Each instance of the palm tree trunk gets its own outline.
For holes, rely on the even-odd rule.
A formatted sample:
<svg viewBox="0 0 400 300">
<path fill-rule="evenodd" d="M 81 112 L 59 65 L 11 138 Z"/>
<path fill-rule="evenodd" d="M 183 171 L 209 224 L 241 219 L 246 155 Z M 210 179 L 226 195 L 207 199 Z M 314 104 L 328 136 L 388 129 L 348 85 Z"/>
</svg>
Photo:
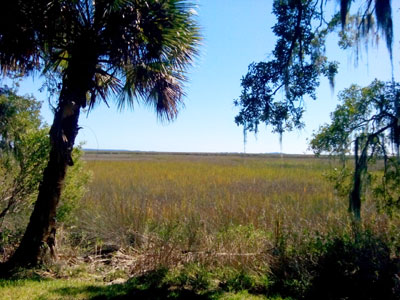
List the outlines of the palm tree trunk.
<svg viewBox="0 0 400 300">
<path fill-rule="evenodd" d="M 55 255 L 56 212 L 57 206 L 59 202 L 64 180 L 68 166 L 73 164 L 71 156 L 72 151 L 78 131 L 78 122 L 80 110 L 86 101 L 87 84 L 82 87 L 82 76 L 65 76 L 62 89 L 60 95 L 58 106 L 50 132 L 51 147 L 48 164 L 44 171 L 42 182 L 40 183 L 38 196 L 31 217 L 24 235 L 19 246 L 11 258 L 4 264 L 0 266 L 0 275 L 7 276 L 8 272 L 16 267 L 27 267 L 34 266 L 41 262 L 43 255 L 50 251 L 50 254 Z"/>
<path fill-rule="evenodd" d="M 80 107 L 69 103 L 59 105 L 58 111 L 56 112 L 53 125 L 50 131 L 51 147 L 50 155 L 47 167 L 45 168 L 42 182 L 40 183 L 38 196 L 26 231 L 17 250 L 11 258 L 8 263 L 10 267 L 21 266 L 31 266 L 37 264 L 47 248 L 54 254 L 56 225 L 56 209 L 59 201 L 64 180 L 66 174 L 67 166 L 72 164 L 71 153 L 72 149 L 78 129 L 78 122 Z"/>
</svg>

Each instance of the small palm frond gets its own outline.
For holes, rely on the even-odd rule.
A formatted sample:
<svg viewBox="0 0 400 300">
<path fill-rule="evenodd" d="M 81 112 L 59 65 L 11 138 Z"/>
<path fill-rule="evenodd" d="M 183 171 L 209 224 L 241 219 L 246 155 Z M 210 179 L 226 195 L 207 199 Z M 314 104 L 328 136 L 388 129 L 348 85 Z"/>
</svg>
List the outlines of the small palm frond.
<svg viewBox="0 0 400 300">
<path fill-rule="evenodd" d="M 174 119 L 177 115 L 178 109 L 184 103 L 181 101 L 183 94 L 181 84 L 174 79 L 176 78 L 172 77 L 161 78 L 157 81 L 154 87 L 150 92 L 148 98 L 146 99 L 149 103 L 153 104 L 157 112 L 158 116 L 162 119 L 164 118 L 169 121 Z"/>
<path fill-rule="evenodd" d="M 89 100 L 89 111 L 95 107 L 97 97 L 100 97 L 106 104 L 108 106 L 107 98 L 112 94 L 116 96 L 120 94 L 123 87 L 120 79 L 119 79 L 112 74 L 107 73 L 106 71 L 102 69 L 100 65 L 96 70 L 95 78 L 94 79 L 93 86 L 90 92 L 91 96 Z"/>
<path fill-rule="evenodd" d="M 163 64 L 143 64 L 138 66 L 134 66 L 132 65 L 126 68 L 124 80 L 125 84 L 121 91 L 120 96 L 118 99 L 118 107 L 121 109 L 133 106 L 133 99 L 142 99 L 148 105 L 154 107 L 158 115 L 161 120 L 172 120 L 176 117 L 178 110 L 182 103 L 182 98 L 184 94 L 182 89 L 184 77 L 179 72 L 175 74 L 166 72 L 167 70 Z"/>
</svg>

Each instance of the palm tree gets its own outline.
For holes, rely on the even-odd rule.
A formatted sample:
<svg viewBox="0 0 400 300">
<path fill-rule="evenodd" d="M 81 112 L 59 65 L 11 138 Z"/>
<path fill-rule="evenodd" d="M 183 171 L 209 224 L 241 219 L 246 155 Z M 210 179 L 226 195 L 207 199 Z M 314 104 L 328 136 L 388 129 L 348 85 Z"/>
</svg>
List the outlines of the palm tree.
<svg viewBox="0 0 400 300">
<path fill-rule="evenodd" d="M 186 68 L 191 64 L 196 54 L 200 39 L 193 5 L 183 0 L 14 0 L 5 2 L 0 14 L 0 58 L 1 72 L 6 76 L 20 74 L 27 76 L 39 71 L 46 76 L 49 89 L 57 92 L 58 98 L 53 124 L 50 131 L 51 149 L 49 160 L 39 187 L 38 197 L 26 231 L 17 250 L 3 268 L 8 270 L 16 266 L 30 266 L 38 263 L 44 248 L 54 249 L 56 225 L 55 215 L 67 167 L 73 164 L 71 153 L 78 130 L 78 121 L 80 110 L 88 105 L 89 110 L 101 100 L 107 103 L 109 95 L 116 100 L 119 107 L 132 106 L 134 100 L 139 99 L 154 107 L 159 117 L 169 120 L 174 119 L 182 99 Z"/>
</svg>

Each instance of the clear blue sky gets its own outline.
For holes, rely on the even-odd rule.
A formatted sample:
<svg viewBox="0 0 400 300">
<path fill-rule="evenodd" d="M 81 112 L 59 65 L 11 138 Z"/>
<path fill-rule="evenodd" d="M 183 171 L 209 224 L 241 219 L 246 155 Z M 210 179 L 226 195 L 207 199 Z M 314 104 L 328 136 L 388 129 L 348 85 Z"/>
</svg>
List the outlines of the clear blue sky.
<svg viewBox="0 0 400 300">
<path fill-rule="evenodd" d="M 240 78 L 246 74 L 248 65 L 254 61 L 267 60 L 274 46 L 275 38 L 271 29 L 275 21 L 272 11 L 272 0 L 199 0 L 198 17 L 204 39 L 199 56 L 194 67 L 190 69 L 186 92 L 185 105 L 174 122 L 166 124 L 160 123 L 151 109 L 137 103 L 133 111 L 129 110 L 118 112 L 114 104 L 109 108 L 103 104 L 94 109 L 89 115 L 82 113 L 80 120 L 81 129 L 76 141 L 85 143 L 85 148 L 104 149 L 119 149 L 149 151 L 232 152 L 243 152 L 242 128 L 236 126 L 233 119 L 238 112 L 232 101 L 240 95 Z M 307 153 L 307 139 L 320 125 L 329 121 L 329 113 L 337 106 L 336 94 L 353 83 L 366 86 L 374 79 L 391 80 L 390 62 L 384 41 L 380 43 L 378 48 L 370 46 L 368 52 L 364 52 L 356 68 L 354 64 L 353 52 L 339 50 L 332 36 L 328 46 L 328 58 L 341 62 L 333 94 L 327 81 L 323 79 L 317 93 L 318 99 L 314 101 L 306 99 L 307 111 L 304 118 L 306 126 L 303 130 L 284 134 L 283 139 L 283 153 Z M 248 134 L 247 153 L 280 152 L 279 137 L 263 126 L 256 137 L 252 134 Z M 20 88 L 20 94 L 32 94 L 37 98 L 44 101 L 42 112 L 47 123 L 52 124 L 52 115 L 49 109 L 46 94 L 38 91 L 41 85 L 40 77 L 23 81 Z M 400 59 L 399 52 L 399 17 L 400 1 L 392 1 L 395 26 L 394 57 L 395 80 L 399 80 Z"/>
</svg>

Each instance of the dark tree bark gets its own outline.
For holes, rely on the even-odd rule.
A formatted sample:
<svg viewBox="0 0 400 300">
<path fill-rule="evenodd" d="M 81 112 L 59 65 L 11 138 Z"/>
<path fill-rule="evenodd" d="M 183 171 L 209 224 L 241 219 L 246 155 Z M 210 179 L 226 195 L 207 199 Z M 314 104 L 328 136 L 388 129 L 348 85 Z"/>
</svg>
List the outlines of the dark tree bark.
<svg viewBox="0 0 400 300">
<path fill-rule="evenodd" d="M 374 139 L 387 130 L 391 128 L 397 123 L 397 119 L 395 121 L 391 123 L 377 131 L 373 133 L 368 135 L 365 141 L 362 146 L 360 155 L 359 156 L 360 148 L 360 138 L 358 137 L 356 138 L 355 143 L 354 158 L 355 156 L 355 167 L 353 179 L 353 187 L 350 194 L 349 201 L 349 210 L 354 216 L 356 221 L 360 221 L 361 217 L 361 200 L 362 178 L 363 174 L 367 171 L 368 167 L 368 147 L 370 146 Z"/>
<path fill-rule="evenodd" d="M 71 153 L 74 142 L 78 129 L 78 121 L 80 109 L 78 105 L 73 105 L 67 101 L 62 101 L 55 115 L 53 126 L 50 131 L 51 147 L 50 155 L 47 167 L 45 168 L 42 182 L 40 183 L 38 196 L 28 226 L 19 246 L 15 253 L 7 263 L 7 269 L 19 266 L 33 266 L 37 264 L 42 256 L 47 244 L 52 253 L 54 254 L 56 225 L 56 210 L 60 197 L 68 164 L 72 164 Z"/>
<path fill-rule="evenodd" d="M 84 60 L 77 60 L 73 65 L 71 62 L 69 67 L 63 78 L 63 87 L 60 93 L 58 107 L 55 113 L 53 124 L 50 130 L 50 135 L 51 147 L 48 164 L 44 171 L 42 183 L 40 183 L 38 196 L 27 228 L 18 248 L 13 255 L 7 262 L 0 266 L 0 275 L 7 276 L 8 272 L 16 267 L 29 267 L 34 266 L 41 262 L 43 255 L 48 252 L 55 256 L 56 212 L 60 198 L 67 169 L 67 167 L 73 165 L 71 154 L 79 128 L 78 123 L 80 108 L 85 106 L 86 102 L 86 94 L 90 90 L 90 86 L 94 72 L 94 67 L 90 68 L 88 61 L 85 57 Z"/>
<path fill-rule="evenodd" d="M 349 211 L 353 213 L 356 220 L 360 220 L 361 216 L 360 214 L 361 208 L 361 180 L 363 168 L 362 167 L 363 163 L 362 162 L 364 158 L 362 153 L 360 158 L 359 155 L 359 138 L 356 138 L 355 143 L 355 148 L 354 152 L 355 160 L 355 167 L 353 179 L 353 186 L 352 190 L 350 194 L 349 205 Z"/>
</svg>

